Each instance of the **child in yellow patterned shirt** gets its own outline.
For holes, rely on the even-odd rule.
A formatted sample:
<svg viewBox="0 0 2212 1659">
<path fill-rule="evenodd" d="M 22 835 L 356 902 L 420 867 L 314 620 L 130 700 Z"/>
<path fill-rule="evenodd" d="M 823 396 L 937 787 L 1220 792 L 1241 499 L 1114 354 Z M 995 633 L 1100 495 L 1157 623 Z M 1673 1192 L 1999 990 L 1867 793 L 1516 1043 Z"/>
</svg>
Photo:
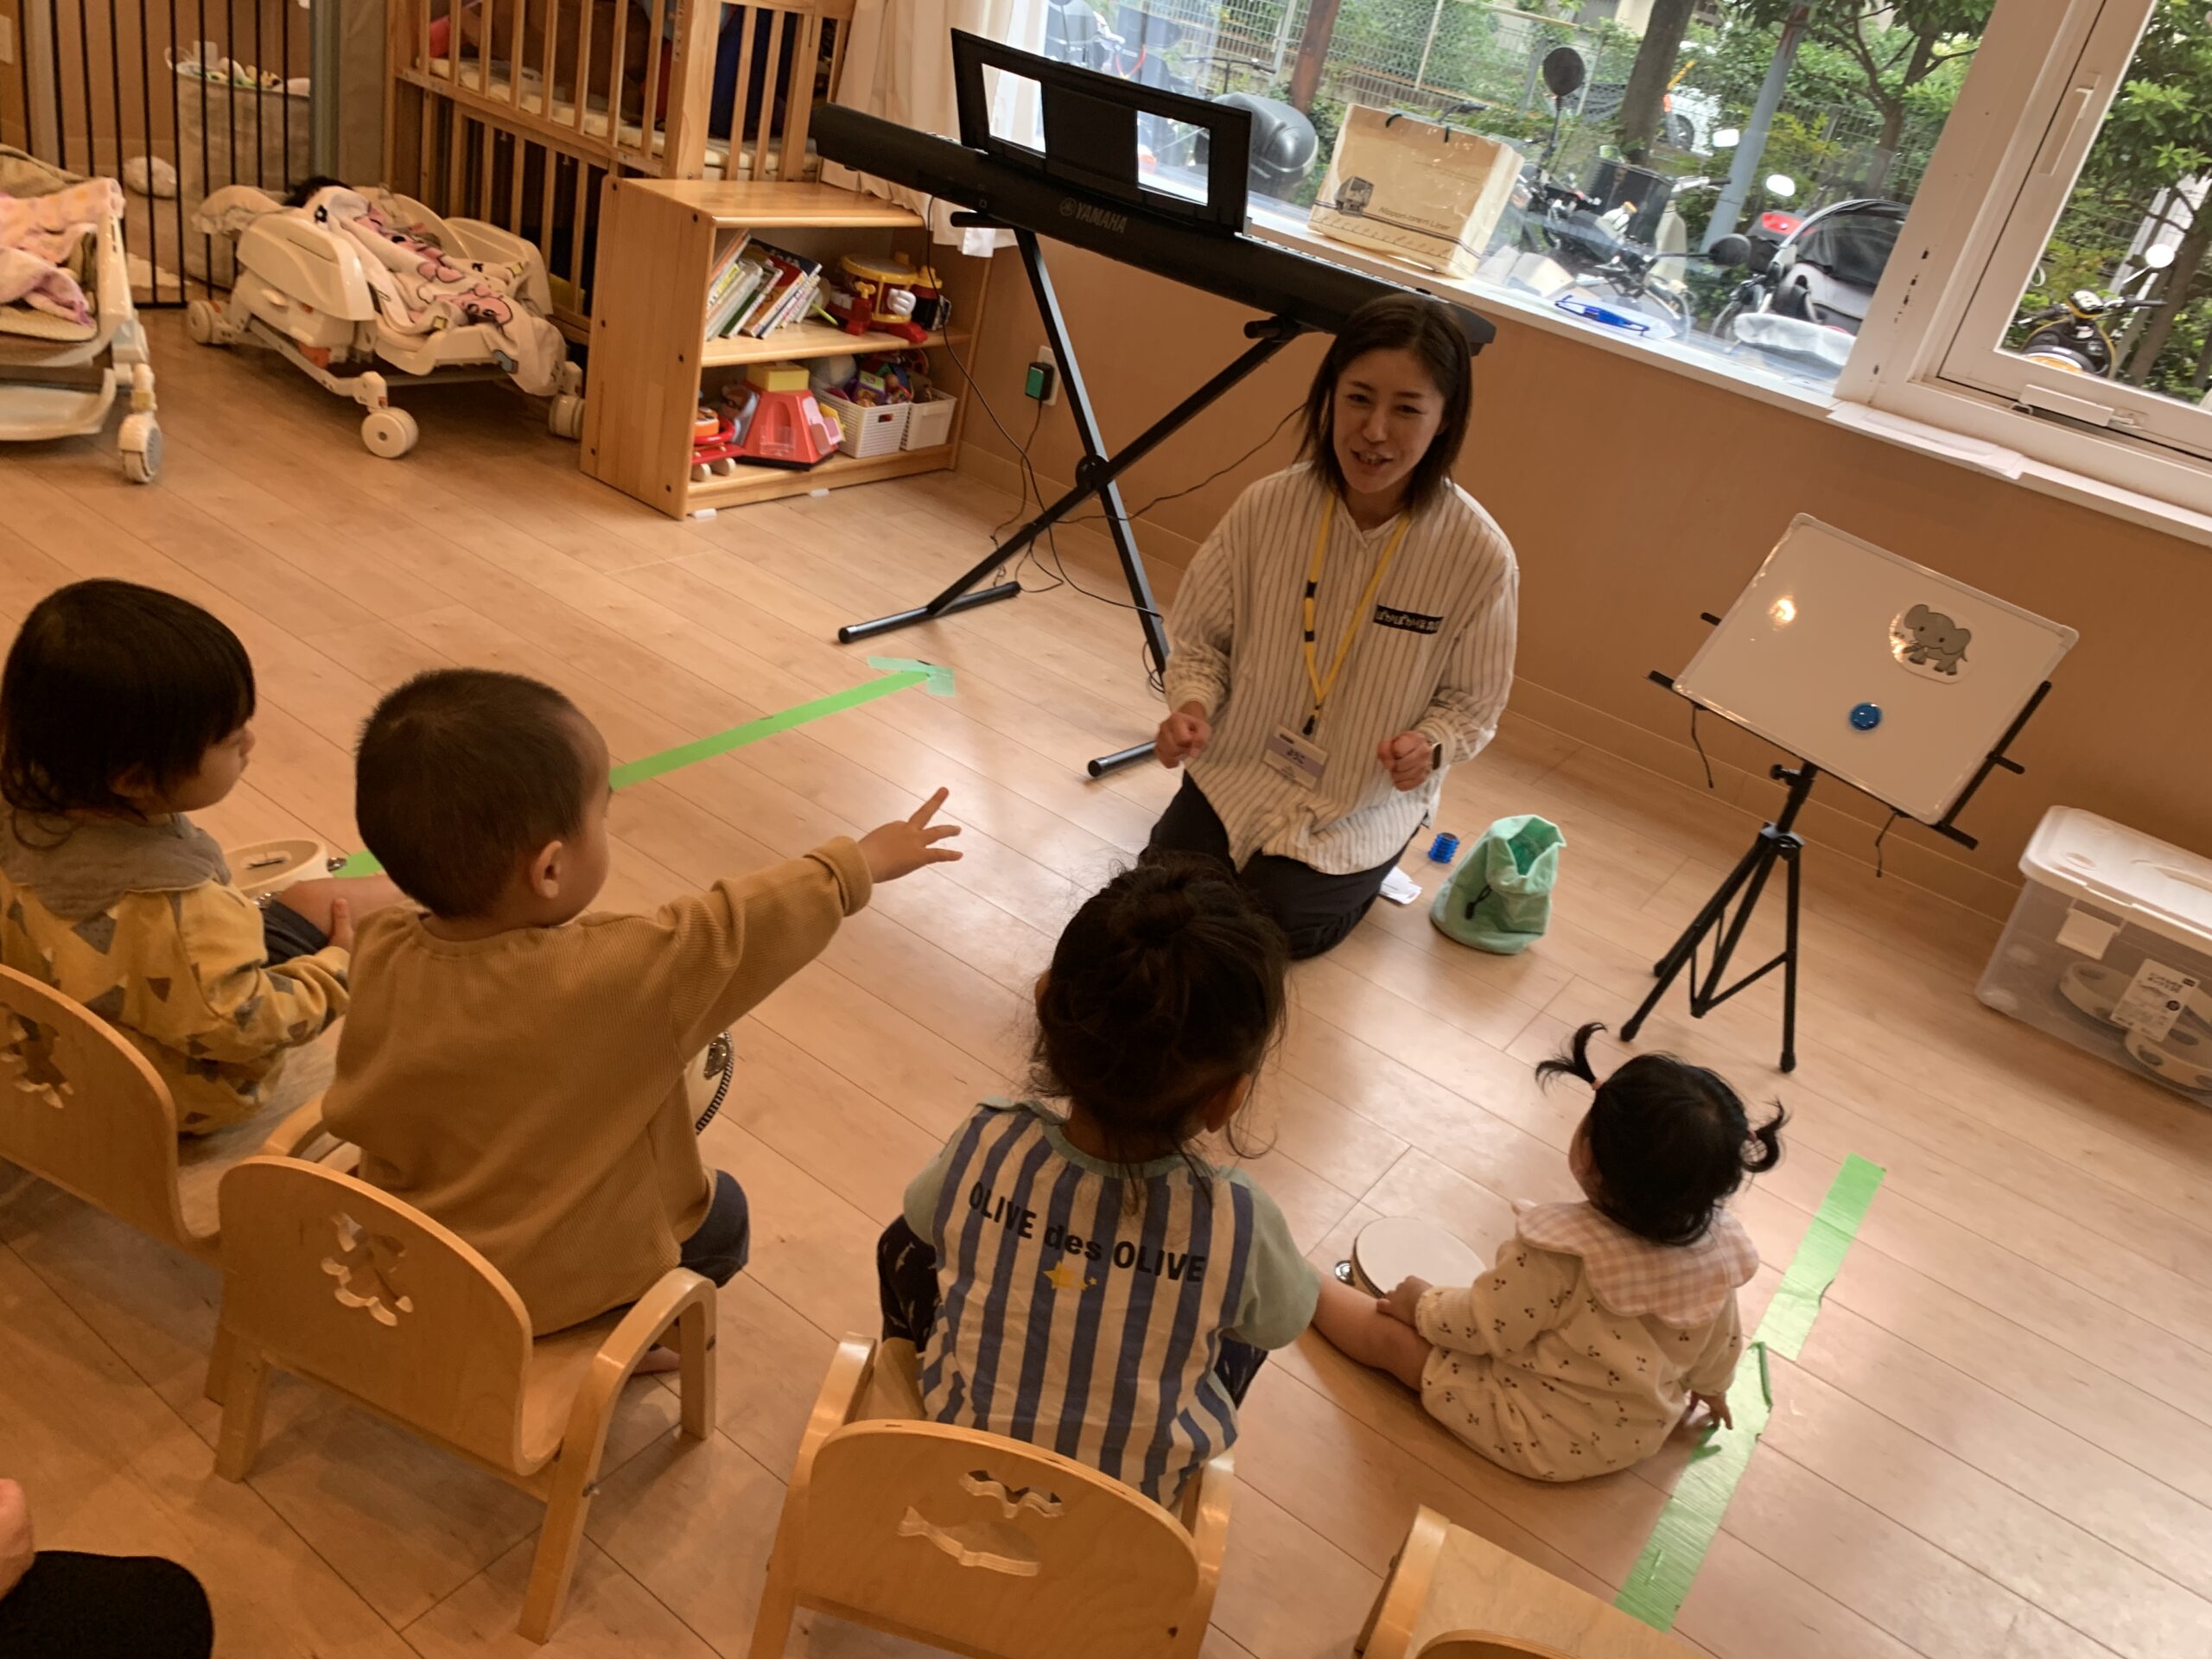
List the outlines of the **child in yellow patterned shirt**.
<svg viewBox="0 0 2212 1659">
<path fill-rule="evenodd" d="M 254 679 L 243 645 L 219 619 L 175 595 L 126 582 L 98 579 L 60 588 L 34 607 L 8 653 L 0 691 L 0 962 L 60 991 L 116 1026 L 169 1084 L 181 1131 L 203 1134 L 251 1117 L 262 1109 L 289 1052 L 315 1039 L 346 1011 L 353 917 L 397 896 L 388 883 L 316 881 L 296 884 L 264 908 L 234 887 L 219 847 L 184 815 L 219 803 L 237 784 L 253 747 Z"/>
</svg>

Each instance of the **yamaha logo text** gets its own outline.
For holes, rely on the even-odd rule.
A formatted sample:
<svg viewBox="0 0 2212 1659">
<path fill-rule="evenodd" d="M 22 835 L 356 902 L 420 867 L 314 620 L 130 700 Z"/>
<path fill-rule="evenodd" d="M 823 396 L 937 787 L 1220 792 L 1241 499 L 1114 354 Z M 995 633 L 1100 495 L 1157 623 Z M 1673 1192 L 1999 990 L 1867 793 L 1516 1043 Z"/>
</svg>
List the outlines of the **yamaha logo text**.
<svg viewBox="0 0 2212 1659">
<path fill-rule="evenodd" d="M 1102 208 L 1072 199 L 1064 199 L 1060 209 L 1061 217 L 1078 219 L 1118 235 L 1126 233 L 1129 220 L 1125 214 Z"/>
</svg>

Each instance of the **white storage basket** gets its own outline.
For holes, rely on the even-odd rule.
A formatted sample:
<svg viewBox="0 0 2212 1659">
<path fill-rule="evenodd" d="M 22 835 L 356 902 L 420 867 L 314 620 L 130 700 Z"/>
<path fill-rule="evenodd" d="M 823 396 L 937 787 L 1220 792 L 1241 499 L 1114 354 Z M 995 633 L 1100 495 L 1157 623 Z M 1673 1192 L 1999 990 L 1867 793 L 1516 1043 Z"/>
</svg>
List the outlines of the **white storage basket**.
<svg viewBox="0 0 2212 1659">
<path fill-rule="evenodd" d="M 954 418 L 958 406 L 958 397 L 941 391 L 933 391 L 928 398 L 909 405 L 911 411 L 902 448 L 911 451 L 939 447 L 950 442 Z"/>
<path fill-rule="evenodd" d="M 830 391 L 817 391 L 817 401 L 837 421 L 843 432 L 841 451 L 852 457 L 864 459 L 895 453 L 900 449 L 908 428 L 910 404 L 859 405 Z"/>
</svg>

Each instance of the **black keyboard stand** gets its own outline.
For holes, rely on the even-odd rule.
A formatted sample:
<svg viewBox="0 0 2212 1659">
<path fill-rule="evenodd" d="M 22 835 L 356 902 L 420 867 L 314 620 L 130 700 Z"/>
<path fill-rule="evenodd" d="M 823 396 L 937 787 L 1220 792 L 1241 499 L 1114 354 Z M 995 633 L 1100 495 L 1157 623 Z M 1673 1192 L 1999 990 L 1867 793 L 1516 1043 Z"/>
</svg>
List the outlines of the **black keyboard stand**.
<svg viewBox="0 0 2212 1659">
<path fill-rule="evenodd" d="M 1009 563 L 1090 498 L 1099 499 L 1141 627 L 1149 671 L 1164 676 L 1169 650 L 1164 626 L 1116 482 L 1121 474 L 1141 460 L 1304 331 L 1302 324 L 1281 316 L 1246 325 L 1245 334 L 1254 343 L 1226 367 L 1116 453 L 1105 449 L 1036 234 L 1026 229 L 1005 226 L 981 213 L 960 213 L 952 220 L 962 227 L 1013 229 L 1083 450 L 1074 486 L 925 604 L 915 608 L 840 628 L 838 641 L 849 644 L 982 605 L 1011 599 L 1022 591 L 1017 581 L 1001 581 L 985 588 L 976 586 L 995 569 Z M 1151 740 L 1089 761 L 1087 772 L 1094 779 L 1152 755 Z"/>
</svg>

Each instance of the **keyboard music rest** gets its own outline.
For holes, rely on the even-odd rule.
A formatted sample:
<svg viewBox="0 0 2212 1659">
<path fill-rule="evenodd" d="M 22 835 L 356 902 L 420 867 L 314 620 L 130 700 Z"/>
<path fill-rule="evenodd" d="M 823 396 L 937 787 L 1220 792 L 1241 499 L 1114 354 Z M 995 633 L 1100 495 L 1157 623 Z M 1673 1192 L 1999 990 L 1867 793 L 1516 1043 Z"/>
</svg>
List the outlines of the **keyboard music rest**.
<svg viewBox="0 0 2212 1659">
<path fill-rule="evenodd" d="M 945 203 L 982 213 L 997 222 L 1035 232 L 1322 332 L 1336 333 L 1361 305 L 1394 292 L 1427 292 L 1249 237 L 1078 190 L 963 146 L 840 105 L 817 105 L 810 130 L 823 158 L 937 197 Z M 1491 322 L 1442 296 L 1477 352 L 1495 336 Z"/>
</svg>

